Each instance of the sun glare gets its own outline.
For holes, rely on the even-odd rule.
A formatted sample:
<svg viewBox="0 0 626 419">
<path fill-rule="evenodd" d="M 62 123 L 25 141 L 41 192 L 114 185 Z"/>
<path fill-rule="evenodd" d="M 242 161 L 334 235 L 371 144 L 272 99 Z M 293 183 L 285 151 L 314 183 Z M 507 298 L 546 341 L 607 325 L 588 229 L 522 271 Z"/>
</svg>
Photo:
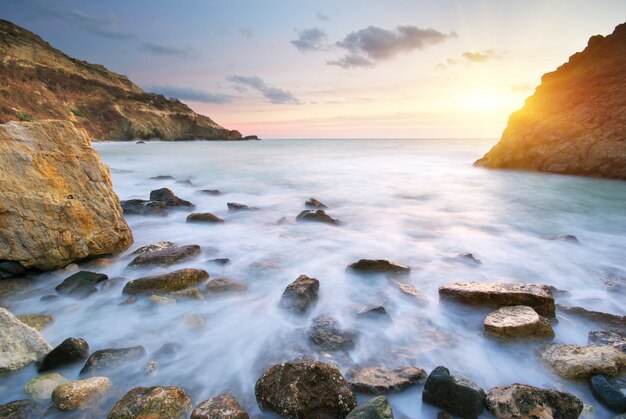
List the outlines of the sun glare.
<svg viewBox="0 0 626 419">
<path fill-rule="evenodd" d="M 507 106 L 506 99 L 503 95 L 493 91 L 476 91 L 468 94 L 463 101 L 463 105 L 467 110 L 479 112 L 494 110 L 502 106 Z"/>
</svg>

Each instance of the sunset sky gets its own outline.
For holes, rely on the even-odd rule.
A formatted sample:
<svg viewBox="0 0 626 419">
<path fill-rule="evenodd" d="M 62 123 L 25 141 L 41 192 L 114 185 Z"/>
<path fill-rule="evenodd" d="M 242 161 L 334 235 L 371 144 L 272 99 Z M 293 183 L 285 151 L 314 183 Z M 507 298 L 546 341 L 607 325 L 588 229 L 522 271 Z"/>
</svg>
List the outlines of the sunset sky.
<svg viewBox="0 0 626 419">
<path fill-rule="evenodd" d="M 128 77 L 144 89 L 180 99 L 225 127 L 268 138 L 499 137 L 510 112 L 520 107 L 546 72 L 553 70 L 575 52 L 583 49 L 590 35 L 610 33 L 616 25 L 626 20 L 626 1 L 488 1 L 328 0 L 305 1 L 289 0 L 178 0 L 110 0 L 99 2 L 73 0 L 1 0 L 0 17 L 25 27 L 71 56 L 105 66 Z"/>
</svg>

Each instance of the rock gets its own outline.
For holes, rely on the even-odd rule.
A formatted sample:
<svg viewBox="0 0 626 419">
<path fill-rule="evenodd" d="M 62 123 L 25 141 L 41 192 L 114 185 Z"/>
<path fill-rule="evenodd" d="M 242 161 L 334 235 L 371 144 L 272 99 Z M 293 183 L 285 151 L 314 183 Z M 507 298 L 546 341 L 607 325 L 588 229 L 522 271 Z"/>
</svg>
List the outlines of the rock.
<svg viewBox="0 0 626 419">
<path fill-rule="evenodd" d="M 247 413 L 243 410 L 237 401 L 233 396 L 226 394 L 201 402 L 193 411 L 191 415 L 191 419 L 248 419 L 249 417 Z"/>
<path fill-rule="evenodd" d="M 596 331 L 590 331 L 588 335 L 588 345 L 605 345 L 612 346 L 620 350 L 621 352 L 626 353 L 626 335 L 624 334 L 611 331 L 603 330 L 598 330 Z"/>
<path fill-rule="evenodd" d="M 349 385 L 338 370 L 330 365 L 319 362 L 285 362 L 274 366 L 266 370 L 256 383 L 255 390 L 256 399 L 260 408 L 264 410 L 271 410 L 284 417 L 305 418 L 344 418 L 356 405 L 356 399 Z"/>
<path fill-rule="evenodd" d="M 253 140 L 260 141 L 260 138 L 256 135 L 247 135 L 242 138 L 242 140 Z"/>
<path fill-rule="evenodd" d="M 397 264 L 386 260 L 379 259 L 375 260 L 371 259 L 362 259 L 357 262 L 353 263 L 348 266 L 348 269 L 362 273 L 410 273 L 410 268 L 406 266 Z"/>
<path fill-rule="evenodd" d="M 159 362 L 155 360 L 150 360 L 145 365 L 143 370 L 145 375 L 150 376 L 154 376 L 157 374 L 159 367 Z"/>
<path fill-rule="evenodd" d="M 564 234 L 566 235 L 560 235 L 551 237 L 550 240 L 558 241 L 562 241 L 579 244 L 580 243 L 576 236 L 568 234 Z"/>
<path fill-rule="evenodd" d="M 238 203 L 228 202 L 230 203 L 227 203 L 228 210 L 232 212 L 241 211 L 255 211 L 260 209 L 255 207 L 250 207 L 246 205 Z"/>
<path fill-rule="evenodd" d="M 146 356 L 146 349 L 142 346 L 136 346 L 132 347 L 116 349 L 109 349 L 99 350 L 92 353 L 81 370 L 80 375 L 84 375 L 91 376 L 100 373 L 105 374 L 111 371 L 137 362 Z"/>
<path fill-rule="evenodd" d="M 136 199 L 130 199 L 121 201 L 121 206 L 124 215 L 157 215 L 162 216 L 166 215 L 166 208 L 167 206 L 165 202 L 159 201 Z"/>
<path fill-rule="evenodd" d="M 215 189 L 205 189 L 203 190 L 196 191 L 203 194 L 217 196 L 217 195 L 221 195 L 221 193 L 219 190 Z"/>
<path fill-rule="evenodd" d="M 177 247 L 176 243 L 168 241 L 161 241 L 163 242 L 158 242 L 140 247 L 131 253 L 133 255 L 138 255 L 151 252 L 172 248 Z"/>
<path fill-rule="evenodd" d="M 173 386 L 168 386 L 164 387 L 137 387 L 127 392 L 121 399 L 117 401 L 112 409 L 108 414 L 107 419 L 126 419 L 130 418 L 163 419 L 187 419 L 192 411 L 191 401 L 183 389 Z"/>
<path fill-rule="evenodd" d="M 309 277 L 305 275 L 300 275 L 296 280 L 287 286 L 281 297 L 279 306 L 293 312 L 302 313 L 306 312 L 309 307 L 317 301 L 319 288 L 319 282 L 317 279 Z"/>
<path fill-rule="evenodd" d="M 170 292 L 168 295 L 177 299 L 185 299 L 190 300 L 190 299 L 203 301 L 204 297 L 203 296 L 198 288 L 189 288 L 181 290 Z"/>
<path fill-rule="evenodd" d="M 137 144 L 145 144 L 146 142 L 144 140 L 140 140 L 135 143 Z"/>
<path fill-rule="evenodd" d="M 207 272 L 202 270 L 187 268 L 164 274 L 139 278 L 128 282 L 123 289 L 123 294 L 131 294 L 152 293 L 178 291 L 204 282 L 209 276 Z"/>
<path fill-rule="evenodd" d="M 81 410 L 91 408 L 97 406 L 104 396 L 109 390 L 111 386 L 111 381 L 105 377 L 93 377 L 83 380 L 66 382 L 56 387 L 52 393 L 51 397 L 54 405 L 57 409 L 64 411 Z"/>
<path fill-rule="evenodd" d="M 241 292 L 246 291 L 247 287 L 245 283 L 239 281 L 226 278 L 219 278 L 217 279 L 211 280 L 207 283 L 206 287 L 206 291 L 210 293 L 220 293 Z"/>
<path fill-rule="evenodd" d="M 358 311 L 356 315 L 360 318 L 366 319 L 379 320 L 392 321 L 391 317 L 388 313 L 384 306 L 373 306 L 371 307 L 367 307 Z"/>
<path fill-rule="evenodd" d="M 195 314 L 185 315 L 183 322 L 183 326 L 189 330 L 196 332 L 203 332 L 207 330 L 207 325 L 206 321 L 202 316 Z"/>
<path fill-rule="evenodd" d="M 26 269 L 20 264 L 16 262 L 12 261 L 0 261 L 0 279 L 6 279 L 26 274 Z"/>
<path fill-rule="evenodd" d="M 96 284 L 108 280 L 108 275 L 86 271 L 80 271 L 65 279 L 62 283 L 56 286 L 55 289 L 60 295 L 66 296 L 78 299 L 82 299 L 87 297 L 96 292 L 97 292 Z"/>
<path fill-rule="evenodd" d="M 215 259 L 211 259 L 206 261 L 206 263 L 208 263 L 223 266 L 228 264 L 232 261 L 228 258 L 217 258 Z"/>
<path fill-rule="evenodd" d="M 44 372 L 83 360 L 88 358 L 89 354 L 89 344 L 83 339 L 70 337 L 65 340 L 46 355 L 45 356 L 39 365 L 38 370 L 40 372 Z"/>
<path fill-rule="evenodd" d="M 129 265 L 131 267 L 158 266 L 165 267 L 191 260 L 201 254 L 201 248 L 197 245 L 186 245 L 188 246 L 173 247 L 150 251 L 151 252 L 144 252 L 136 256 Z"/>
<path fill-rule="evenodd" d="M 443 409 L 453 415 L 463 418 L 476 418 L 484 411 L 486 395 L 484 391 L 474 383 L 469 380 L 462 377 L 450 375 L 449 370 L 443 366 L 439 366 L 431 372 L 426 381 L 422 395 L 423 402 L 428 403 Z"/>
<path fill-rule="evenodd" d="M 480 265 L 483 263 L 471 253 L 462 253 L 458 255 L 457 254 L 457 258 L 462 261 L 471 264 L 476 265 Z"/>
<path fill-rule="evenodd" d="M 486 401 L 488 409 L 498 418 L 530 418 L 563 419 L 578 418 L 583 410 L 583 404 L 581 400 L 569 393 L 552 390 L 543 389 L 522 384 L 513 384 L 509 386 L 492 388 L 489 392 Z"/>
<path fill-rule="evenodd" d="M 28 382 L 24 387 L 24 391 L 32 400 L 50 400 L 53 390 L 59 385 L 68 381 L 65 377 L 57 373 L 49 373 L 51 374 L 46 374 L 35 377 Z"/>
<path fill-rule="evenodd" d="M 173 305 L 177 304 L 175 299 L 157 295 L 151 295 L 149 299 L 150 299 L 151 303 L 158 305 Z"/>
<path fill-rule="evenodd" d="M 596 374 L 603 374 L 611 376 L 615 376 L 619 374 L 621 369 L 626 365 L 626 355 L 611 346 L 581 346 L 565 344 L 556 344 L 554 345 L 548 345 L 542 348 L 539 354 L 542 361 L 553 369 L 556 373 L 565 378 L 570 379 L 584 379 Z"/>
<path fill-rule="evenodd" d="M 545 338 L 549 338 L 554 337 L 554 332 L 550 323 L 545 317 L 539 316 L 533 308 L 519 305 L 521 306 L 512 306 L 502 307 L 488 315 L 484 321 L 484 327 L 485 333 L 494 336 L 505 339 L 530 338 L 528 337 Z"/>
<path fill-rule="evenodd" d="M 626 25 L 622 24 L 617 26 L 612 34 L 607 36 L 595 35 L 590 38 L 586 49 L 570 57 L 569 61 L 552 72 L 542 75 L 542 82 L 531 97 L 527 98 L 522 109 L 510 115 L 507 127 L 498 143 L 475 164 L 491 168 L 526 169 L 566 174 L 597 176 L 621 179 L 626 179 L 626 143 L 623 136 L 623 128 L 626 123 L 625 105 L 623 93 L 626 88 L 625 65 L 626 47 Z"/>
<path fill-rule="evenodd" d="M 0 229 L 0 260 L 17 262 L 24 267 L 51 270 L 62 268 L 75 260 L 106 254 L 120 252 L 128 248 L 133 242 L 132 234 L 123 216 L 118 197 L 113 191 L 108 167 L 102 163 L 84 131 L 78 130 L 70 121 L 42 121 L 38 122 L 10 122 L 0 126 L 0 161 L 3 167 L 8 168 L 0 178 L 0 189 L 3 193 L 0 209 L 3 219 Z"/>
<path fill-rule="evenodd" d="M 415 300 L 419 305 L 424 306 L 428 305 L 429 301 L 427 296 L 421 291 L 409 284 L 392 279 L 391 282 L 394 285 L 404 294 L 415 299 Z"/>
<path fill-rule="evenodd" d="M 550 289 L 546 285 L 524 284 L 521 283 L 463 282 L 456 283 L 439 287 L 439 294 L 441 298 L 452 300 L 471 305 L 490 306 L 500 307 L 505 306 L 523 305 L 532 307 L 538 314 L 548 317 L 555 317 L 555 303 Z"/>
<path fill-rule="evenodd" d="M 340 221 L 332 217 L 323 210 L 319 209 L 315 211 L 306 210 L 302 211 L 296 218 L 296 221 L 302 222 L 306 222 L 310 221 L 315 222 L 320 222 L 328 224 L 337 225 L 341 222 Z"/>
<path fill-rule="evenodd" d="M 160 201 L 165 203 L 167 207 L 176 207 L 180 206 L 187 207 L 193 207 L 194 205 L 190 202 L 182 199 L 176 196 L 170 189 L 166 188 L 161 188 L 150 192 L 150 201 Z"/>
<path fill-rule="evenodd" d="M 186 223 L 224 223 L 224 220 L 220 218 L 209 212 L 203 213 L 193 213 L 186 217 Z"/>
<path fill-rule="evenodd" d="M 377 396 L 358 406 L 349 413 L 346 417 L 346 419 L 394 419 L 392 409 L 385 396 Z"/>
<path fill-rule="evenodd" d="M 314 198 L 310 198 L 305 202 L 305 206 L 311 208 L 322 209 L 326 209 L 329 207 L 327 206 L 318 200 Z"/>
<path fill-rule="evenodd" d="M 18 400 L 0 406 L 0 418 L 7 419 L 42 419 L 45 413 L 45 409 L 37 403 L 30 400 Z"/>
<path fill-rule="evenodd" d="M 400 391 L 423 381 L 427 378 L 427 374 L 422 368 L 412 367 L 389 369 L 377 367 L 367 368 L 357 370 L 351 370 L 348 374 L 348 380 L 354 391 L 369 394 L 385 394 L 392 392 Z"/>
<path fill-rule="evenodd" d="M 601 324 L 616 328 L 622 330 L 626 330 L 626 316 L 622 316 L 606 313 L 589 310 L 579 307 L 565 306 L 560 304 L 556 306 L 560 311 L 570 315 L 577 316 Z"/>
<path fill-rule="evenodd" d="M 36 361 L 48 353 L 52 348 L 45 340 L 38 331 L 21 322 L 7 310 L 0 307 L 0 374 L 3 374 L 15 371 L 31 363 Z"/>
<path fill-rule="evenodd" d="M 184 179 L 186 180 L 179 180 L 174 183 L 179 184 L 192 187 L 194 186 L 193 182 L 189 179 Z"/>
<path fill-rule="evenodd" d="M 151 180 L 156 180 L 160 181 L 165 180 L 175 180 L 175 178 L 173 176 L 169 175 L 158 175 L 148 178 Z"/>
<path fill-rule="evenodd" d="M 163 359 L 175 357 L 179 352 L 179 345 L 173 342 L 169 342 L 164 344 L 156 351 L 152 355 L 153 358 L 158 359 Z"/>
<path fill-rule="evenodd" d="M 331 317 L 325 316 L 319 316 L 313 319 L 313 323 L 308 332 L 309 341 L 313 344 L 325 350 L 344 350 L 354 348 L 358 334 L 355 331 L 347 329 L 341 329 L 337 321 Z"/>
<path fill-rule="evenodd" d="M 43 329 L 54 321 L 53 317 L 49 315 L 37 314 L 26 314 L 24 315 L 20 315 L 16 316 L 18 320 L 27 325 L 39 331 Z"/>
<path fill-rule="evenodd" d="M 626 381 L 616 379 L 605 375 L 600 374 L 591 377 L 590 386 L 592 392 L 595 398 L 608 408 L 619 413 L 626 413 Z"/>
</svg>

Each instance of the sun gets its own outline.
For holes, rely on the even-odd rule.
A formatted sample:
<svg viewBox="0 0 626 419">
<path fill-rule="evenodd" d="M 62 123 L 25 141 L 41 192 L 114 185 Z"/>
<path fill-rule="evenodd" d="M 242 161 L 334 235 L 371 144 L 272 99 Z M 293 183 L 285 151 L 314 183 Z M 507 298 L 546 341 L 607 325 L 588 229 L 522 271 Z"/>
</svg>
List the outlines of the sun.
<svg viewBox="0 0 626 419">
<path fill-rule="evenodd" d="M 474 91 L 470 92 L 464 97 L 463 106 L 470 111 L 481 112 L 495 110 L 504 105 L 506 101 L 503 95 L 495 91 L 482 90 L 484 91 Z"/>
</svg>

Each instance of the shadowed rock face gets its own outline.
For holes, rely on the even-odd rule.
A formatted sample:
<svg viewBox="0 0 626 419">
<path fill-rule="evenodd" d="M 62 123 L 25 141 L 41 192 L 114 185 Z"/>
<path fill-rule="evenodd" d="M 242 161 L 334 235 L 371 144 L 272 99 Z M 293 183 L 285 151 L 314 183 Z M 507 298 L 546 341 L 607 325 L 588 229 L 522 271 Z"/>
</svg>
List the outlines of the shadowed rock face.
<svg viewBox="0 0 626 419">
<path fill-rule="evenodd" d="M 569 61 L 555 71 L 544 75 L 541 84 L 526 101 L 523 108 L 511 114 L 506 128 L 499 143 L 475 164 L 491 168 L 527 169 L 566 174 L 597 176 L 620 179 L 626 179 L 626 87 L 626 24 L 618 25 L 612 34 L 605 37 L 598 35 L 591 37 L 586 48 L 570 57 Z"/>
</svg>

